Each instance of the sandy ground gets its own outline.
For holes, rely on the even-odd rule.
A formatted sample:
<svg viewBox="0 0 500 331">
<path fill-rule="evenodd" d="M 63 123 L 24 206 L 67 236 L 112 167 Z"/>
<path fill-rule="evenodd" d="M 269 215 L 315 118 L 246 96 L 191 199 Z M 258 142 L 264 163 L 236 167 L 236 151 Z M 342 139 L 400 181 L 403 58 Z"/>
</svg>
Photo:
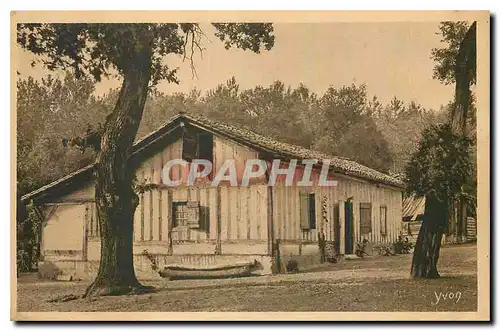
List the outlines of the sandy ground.
<svg viewBox="0 0 500 331">
<path fill-rule="evenodd" d="M 66 302 L 47 302 L 52 298 L 69 294 L 82 295 L 88 283 L 82 282 L 59 282 L 38 280 L 35 275 L 28 275 L 18 278 L 18 311 L 473 311 L 477 310 L 476 246 L 472 245 L 443 247 L 438 267 L 443 278 L 432 280 L 413 280 L 409 278 L 411 255 L 401 255 L 390 257 L 367 258 L 320 266 L 312 270 L 295 274 L 212 280 L 185 280 L 145 282 L 156 287 L 155 291 L 149 294 L 99 298 L 95 300 L 79 299 Z"/>
</svg>

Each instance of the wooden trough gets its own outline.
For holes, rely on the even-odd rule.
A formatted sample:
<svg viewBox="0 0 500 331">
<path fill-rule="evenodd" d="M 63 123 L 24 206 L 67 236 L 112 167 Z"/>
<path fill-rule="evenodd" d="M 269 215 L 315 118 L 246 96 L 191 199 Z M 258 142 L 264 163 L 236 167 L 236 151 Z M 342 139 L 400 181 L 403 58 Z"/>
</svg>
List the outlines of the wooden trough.
<svg viewBox="0 0 500 331">
<path fill-rule="evenodd" d="M 159 271 L 160 276 L 171 280 L 180 279 L 202 279 L 225 278 L 240 277 L 249 276 L 256 265 L 256 261 L 252 262 L 248 262 L 222 266 L 208 267 L 190 267 L 179 265 L 165 266 L 163 270 Z"/>
</svg>

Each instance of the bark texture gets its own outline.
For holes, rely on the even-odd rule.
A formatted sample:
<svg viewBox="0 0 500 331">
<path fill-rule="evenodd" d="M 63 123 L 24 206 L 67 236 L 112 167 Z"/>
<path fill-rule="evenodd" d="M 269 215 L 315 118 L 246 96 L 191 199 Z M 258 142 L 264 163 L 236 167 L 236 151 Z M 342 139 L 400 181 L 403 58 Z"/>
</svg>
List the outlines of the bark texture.
<svg viewBox="0 0 500 331">
<path fill-rule="evenodd" d="M 455 107 L 453 110 L 451 120 L 451 127 L 456 134 L 467 135 L 467 118 L 469 117 L 471 92 L 469 88 L 472 80 L 475 79 L 476 67 L 476 22 L 474 22 L 466 33 L 464 38 L 460 44 L 456 61 L 455 72 Z M 459 214 L 457 228 L 457 242 L 463 242 L 467 241 L 467 203 L 462 197 L 458 202 Z"/>
<path fill-rule="evenodd" d="M 426 202 L 423 222 L 418 235 L 414 251 L 411 270 L 411 276 L 415 278 L 419 277 L 426 278 L 436 278 L 440 276 L 437 267 L 442 237 L 446 228 L 448 209 L 446 203 L 440 202 L 433 194 L 426 196 Z"/>
<path fill-rule="evenodd" d="M 468 116 L 471 96 L 470 85 L 471 81 L 475 79 L 476 67 L 476 22 L 474 22 L 469 29 L 460 45 L 459 51 L 456 59 L 455 74 L 456 85 L 455 88 L 455 106 L 451 115 L 451 121 L 452 129 L 455 134 L 459 134 L 466 135 L 467 120 Z"/>
<path fill-rule="evenodd" d="M 134 169 L 130 168 L 128 162 L 133 144 L 141 119 L 148 91 L 150 76 L 151 53 L 147 43 L 142 47 L 138 47 L 137 51 L 129 55 L 128 67 L 123 70 L 123 81 L 114 110 L 107 119 L 104 131 L 101 140 L 100 150 L 97 156 L 95 173 L 96 179 L 95 197 L 101 233 L 101 248 L 100 265 L 96 279 L 87 289 L 85 296 L 96 295 L 116 295 L 145 290 L 136 277 L 133 265 L 133 216 L 138 203 L 138 198 L 132 186 L 134 177 Z"/>
<path fill-rule="evenodd" d="M 469 29 L 460 45 L 458 54 L 456 59 L 455 76 L 456 81 L 455 94 L 455 106 L 452 113 L 451 120 L 452 129 L 455 134 L 459 134 L 465 136 L 467 135 L 467 119 L 469 115 L 471 94 L 470 87 L 471 81 L 475 80 L 476 66 L 476 22 L 474 22 Z M 466 242 L 467 212 L 467 202 L 462 197 L 458 201 L 459 214 L 457 228 L 457 242 Z"/>
</svg>

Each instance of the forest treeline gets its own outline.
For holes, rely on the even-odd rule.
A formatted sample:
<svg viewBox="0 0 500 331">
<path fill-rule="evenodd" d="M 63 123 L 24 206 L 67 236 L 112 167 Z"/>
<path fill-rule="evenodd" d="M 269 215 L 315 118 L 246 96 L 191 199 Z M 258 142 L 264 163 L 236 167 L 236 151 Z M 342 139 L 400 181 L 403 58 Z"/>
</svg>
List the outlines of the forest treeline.
<svg viewBox="0 0 500 331">
<path fill-rule="evenodd" d="M 153 91 L 147 101 L 142 121 L 136 139 L 156 129 L 172 116 L 180 112 L 196 113 L 217 120 L 240 126 L 279 140 L 334 155 L 344 156 L 378 170 L 395 175 L 402 174 L 411 154 L 416 150 L 423 129 L 432 124 L 444 122 L 447 116 L 445 107 L 439 110 L 426 109 L 414 101 L 406 102 L 395 97 L 384 105 L 376 96 L 369 97 L 367 85 L 350 84 L 337 88 L 331 87 L 322 95 L 315 94 L 306 86 L 301 84 L 294 88 L 277 81 L 266 87 L 260 86 L 242 90 L 234 77 L 205 93 L 195 90 L 188 93 L 167 94 Z M 95 155 L 92 150 L 74 148 L 62 143 L 64 139 L 86 136 L 88 131 L 94 130 L 104 123 L 116 100 L 118 90 L 111 90 L 103 96 L 96 96 L 93 80 L 83 78 L 79 79 L 68 73 L 64 78 L 49 76 L 39 81 L 31 77 L 17 79 L 17 194 L 21 195 L 59 178 L 92 162 Z"/>
</svg>

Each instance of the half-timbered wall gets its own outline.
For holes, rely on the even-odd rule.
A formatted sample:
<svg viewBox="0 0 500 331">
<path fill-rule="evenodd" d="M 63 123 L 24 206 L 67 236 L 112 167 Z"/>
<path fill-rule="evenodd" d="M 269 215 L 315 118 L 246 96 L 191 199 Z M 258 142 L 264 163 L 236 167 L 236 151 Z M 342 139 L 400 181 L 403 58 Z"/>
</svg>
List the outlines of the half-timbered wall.
<svg viewBox="0 0 500 331">
<path fill-rule="evenodd" d="M 270 254 L 270 235 L 284 243 L 310 243 L 314 246 L 320 230 L 324 231 L 327 241 L 338 241 L 342 252 L 344 229 L 344 202 L 352 197 L 354 213 L 354 241 L 361 241 L 359 203 L 371 203 L 371 232 L 364 236 L 372 243 L 395 242 L 401 227 L 401 190 L 343 176 L 336 176 L 339 186 L 329 187 L 315 186 L 311 187 L 285 186 L 282 181 L 272 188 L 267 188 L 264 174 L 247 187 L 232 187 L 224 183 L 218 187 L 211 187 L 209 180 L 190 187 L 183 185 L 173 188 L 158 186 L 139 194 L 139 204 L 135 212 L 133 236 L 135 254 L 141 254 L 145 248 L 151 253 L 168 254 L 235 254 Z M 73 251 L 81 249 L 84 259 L 99 260 L 100 241 L 94 200 L 93 186 L 89 185 L 54 202 L 61 205 L 50 217 L 42 235 L 46 252 L 61 250 Z M 139 184 L 160 184 L 163 165 L 170 160 L 182 158 L 182 140 L 178 139 L 141 163 L 135 172 Z M 239 183 L 244 170 L 245 160 L 258 158 L 258 152 L 234 142 L 214 136 L 214 174 L 227 159 L 235 159 Z M 199 201 L 200 210 L 200 225 L 197 229 L 183 226 L 172 227 L 172 202 Z M 316 228 L 303 230 L 300 225 L 300 192 L 315 193 Z M 381 230 L 380 206 L 385 206 L 387 211 L 387 227 L 385 235 Z M 187 177 L 187 170 L 175 166 L 170 175 L 174 180 Z M 63 230 L 68 238 L 63 245 L 58 237 Z M 272 216 L 268 214 L 270 204 L 272 207 Z M 268 198 L 272 193 L 272 205 Z M 319 175 L 313 171 L 313 177 Z"/>
<path fill-rule="evenodd" d="M 267 186 L 262 183 L 255 182 L 247 187 L 232 187 L 223 182 L 218 188 L 210 186 L 210 182 L 203 181 L 194 186 L 189 187 L 185 185 L 171 188 L 157 187 L 139 194 L 139 204 L 134 215 L 134 241 L 136 245 L 156 245 L 163 248 L 161 252 L 168 252 L 169 239 L 173 242 L 170 254 L 211 254 L 215 252 L 218 239 L 221 246 L 221 254 L 267 254 Z M 145 184 L 160 184 L 163 165 L 170 160 L 180 158 L 182 154 L 182 141 L 178 140 L 141 164 L 135 173 L 139 182 Z M 214 174 L 218 171 L 226 159 L 235 159 L 239 182 L 243 173 L 245 160 L 257 158 L 258 153 L 250 149 L 232 142 L 214 137 Z M 191 228 L 183 226 L 172 227 L 169 238 L 169 223 L 172 217 L 172 202 L 200 201 L 200 228 Z M 187 179 L 187 168 L 174 167 L 171 172 L 171 180 Z"/>
<path fill-rule="evenodd" d="M 354 228 L 354 237 L 355 241 L 362 241 L 364 237 L 373 243 L 386 243 L 395 242 L 401 229 L 402 197 L 402 193 L 400 190 L 355 179 L 344 178 L 339 178 L 339 182 L 337 188 L 337 200 L 344 201 L 352 197 L 353 204 Z M 360 203 L 371 203 L 372 213 L 371 211 L 372 222 L 371 227 L 372 231 L 363 237 L 360 232 Z M 380 207 L 384 205 L 387 209 L 387 227 L 385 235 L 381 233 Z"/>
<path fill-rule="evenodd" d="M 319 231 L 323 229 L 327 241 L 336 241 L 342 238 L 335 238 L 336 234 L 343 234 L 343 230 L 336 230 L 334 225 L 337 221 L 342 229 L 344 218 L 343 212 L 339 212 L 337 208 L 344 208 L 343 202 L 352 197 L 354 213 L 354 241 L 362 241 L 364 237 L 373 243 L 386 243 L 396 241 L 401 227 L 401 191 L 354 179 L 344 177 L 338 179 L 338 186 L 324 187 L 319 186 L 307 188 L 306 187 L 286 186 L 282 184 L 275 186 L 273 193 L 273 205 L 275 238 L 285 242 L 300 240 L 305 242 L 312 241 L 317 241 Z M 300 192 L 315 193 L 315 201 L 316 225 L 315 229 L 300 229 L 300 207 L 299 196 Z M 371 203 L 371 231 L 362 237 L 360 229 L 360 203 Z M 380 207 L 387 207 L 387 230 L 385 235 L 381 233 Z"/>
<path fill-rule="evenodd" d="M 134 243 L 162 243 L 167 244 L 169 239 L 169 223 L 172 216 L 172 202 L 200 201 L 200 228 L 191 228 L 184 226 L 171 227 L 171 239 L 173 244 L 194 243 L 208 243 L 215 244 L 218 236 L 218 212 L 220 221 L 219 236 L 222 244 L 228 244 L 247 241 L 267 243 L 267 187 L 263 185 L 254 185 L 246 187 L 232 187 L 224 185 L 217 188 L 206 185 L 194 187 L 181 187 L 166 189 L 153 189 L 142 194 L 134 218 Z M 169 202 L 169 191 L 172 197 Z M 221 194 L 218 200 L 217 194 Z"/>
<path fill-rule="evenodd" d="M 326 240 L 334 240 L 334 229 L 333 225 L 336 199 L 334 187 L 309 187 L 285 186 L 282 182 L 273 188 L 273 211 L 274 215 L 273 220 L 275 238 L 279 239 L 283 242 L 310 241 L 317 241 L 318 233 L 322 228 L 325 234 Z M 315 209 L 316 225 L 314 229 L 302 229 L 300 225 L 300 203 L 299 198 L 300 192 L 315 193 Z"/>
</svg>

